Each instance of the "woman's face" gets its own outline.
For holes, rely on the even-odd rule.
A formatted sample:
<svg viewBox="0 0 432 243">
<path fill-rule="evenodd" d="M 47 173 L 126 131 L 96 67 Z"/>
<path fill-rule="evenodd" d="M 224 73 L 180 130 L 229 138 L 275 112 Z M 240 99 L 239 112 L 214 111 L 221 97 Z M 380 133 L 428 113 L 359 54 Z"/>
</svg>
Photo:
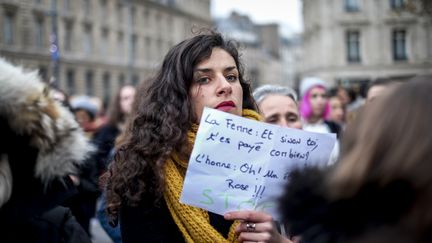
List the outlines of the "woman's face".
<svg viewBox="0 0 432 243">
<path fill-rule="evenodd" d="M 310 90 L 310 95 L 309 97 L 313 115 L 316 117 L 319 117 L 323 115 L 325 110 L 325 107 L 327 100 L 326 92 L 324 88 L 320 87 L 315 87 Z"/>
<path fill-rule="evenodd" d="M 298 107 L 294 100 L 289 97 L 285 95 L 273 94 L 269 95 L 262 100 L 259 105 L 260 110 L 262 113 L 265 122 L 291 128 L 302 129 L 302 124 L 300 120 L 299 112 Z"/>
<path fill-rule="evenodd" d="M 189 91 L 196 120 L 196 124 L 200 121 L 204 107 L 208 107 L 216 109 L 236 115 L 242 115 L 243 99 L 243 91 L 239 79 L 239 72 L 232 56 L 224 50 L 219 48 L 214 48 L 210 57 L 207 59 L 199 63 L 194 69 L 193 81 Z"/>
<path fill-rule="evenodd" d="M 131 86 L 126 86 L 121 89 L 119 99 L 121 112 L 122 112 L 125 114 L 130 114 L 132 109 L 132 105 L 134 100 L 135 94 L 135 88 Z"/>
<path fill-rule="evenodd" d="M 344 121 L 344 109 L 341 101 L 339 97 L 335 96 L 335 97 L 330 98 L 329 102 L 330 106 L 330 120 L 339 123 L 343 123 Z"/>
</svg>

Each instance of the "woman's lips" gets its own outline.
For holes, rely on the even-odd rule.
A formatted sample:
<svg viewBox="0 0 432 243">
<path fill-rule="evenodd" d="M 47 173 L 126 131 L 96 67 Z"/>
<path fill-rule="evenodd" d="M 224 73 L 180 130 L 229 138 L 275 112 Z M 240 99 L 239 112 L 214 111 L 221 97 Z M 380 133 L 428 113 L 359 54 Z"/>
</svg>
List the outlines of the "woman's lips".
<svg viewBox="0 0 432 243">
<path fill-rule="evenodd" d="M 222 102 L 215 107 L 217 109 L 222 111 L 227 112 L 235 108 L 237 106 L 233 103 L 235 102 L 229 101 L 224 101 L 226 102 Z"/>
</svg>

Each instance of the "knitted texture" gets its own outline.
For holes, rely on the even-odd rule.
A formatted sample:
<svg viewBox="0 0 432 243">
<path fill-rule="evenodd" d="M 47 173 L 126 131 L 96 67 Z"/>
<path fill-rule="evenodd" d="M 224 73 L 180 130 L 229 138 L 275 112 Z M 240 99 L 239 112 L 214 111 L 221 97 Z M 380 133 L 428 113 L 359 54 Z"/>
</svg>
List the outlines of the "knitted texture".
<svg viewBox="0 0 432 243">
<path fill-rule="evenodd" d="M 215 229 L 211 226 L 208 212 L 199 208 L 180 203 L 180 197 L 184 181 L 188 163 L 188 161 L 183 161 L 178 157 L 176 153 L 173 153 L 170 158 L 166 161 L 165 165 L 166 187 L 165 185 L 164 197 L 172 217 L 182 234 L 186 242 L 235 242 L 236 240 L 235 228 L 240 222 L 236 221 L 232 224 L 228 235 L 228 239 L 226 239 Z M 255 120 L 261 120 L 261 118 L 256 111 L 244 109 L 242 115 L 243 117 Z M 188 134 L 189 145 L 193 146 L 198 128 L 198 125 L 193 124 Z"/>
</svg>

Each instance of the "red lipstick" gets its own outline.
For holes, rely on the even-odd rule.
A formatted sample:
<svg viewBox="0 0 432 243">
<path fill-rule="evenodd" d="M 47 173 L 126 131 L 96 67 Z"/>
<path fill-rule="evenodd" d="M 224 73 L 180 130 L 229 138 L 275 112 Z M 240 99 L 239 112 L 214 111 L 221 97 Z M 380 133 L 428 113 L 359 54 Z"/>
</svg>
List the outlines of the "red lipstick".
<svg viewBox="0 0 432 243">
<path fill-rule="evenodd" d="M 230 110 L 235 108 L 236 106 L 234 102 L 232 101 L 226 101 L 219 103 L 215 108 L 222 111 L 226 112 Z"/>
</svg>

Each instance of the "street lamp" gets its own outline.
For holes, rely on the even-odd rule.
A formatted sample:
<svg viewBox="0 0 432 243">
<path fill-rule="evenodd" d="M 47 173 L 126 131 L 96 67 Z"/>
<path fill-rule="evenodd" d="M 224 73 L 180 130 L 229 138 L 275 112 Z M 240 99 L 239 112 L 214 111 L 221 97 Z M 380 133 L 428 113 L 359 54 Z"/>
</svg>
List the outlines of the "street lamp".
<svg viewBox="0 0 432 243">
<path fill-rule="evenodd" d="M 51 13 L 52 29 L 50 35 L 50 46 L 49 50 L 51 55 L 51 60 L 52 74 L 50 82 L 51 86 L 58 87 L 59 77 L 59 64 L 60 54 L 58 42 L 58 38 L 57 11 L 57 0 L 51 0 Z"/>
</svg>

